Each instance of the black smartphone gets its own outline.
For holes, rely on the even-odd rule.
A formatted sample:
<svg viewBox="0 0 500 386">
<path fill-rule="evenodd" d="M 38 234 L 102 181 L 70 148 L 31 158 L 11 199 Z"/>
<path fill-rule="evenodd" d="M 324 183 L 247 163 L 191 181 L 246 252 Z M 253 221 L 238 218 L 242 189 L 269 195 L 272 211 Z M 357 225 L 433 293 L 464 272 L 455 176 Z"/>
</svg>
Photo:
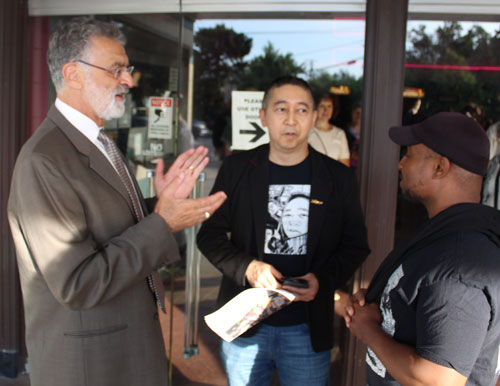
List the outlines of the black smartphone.
<svg viewBox="0 0 500 386">
<path fill-rule="evenodd" d="M 299 288 L 309 288 L 308 283 L 306 280 L 292 277 L 285 277 L 280 281 L 283 286 L 287 286 Z"/>
</svg>

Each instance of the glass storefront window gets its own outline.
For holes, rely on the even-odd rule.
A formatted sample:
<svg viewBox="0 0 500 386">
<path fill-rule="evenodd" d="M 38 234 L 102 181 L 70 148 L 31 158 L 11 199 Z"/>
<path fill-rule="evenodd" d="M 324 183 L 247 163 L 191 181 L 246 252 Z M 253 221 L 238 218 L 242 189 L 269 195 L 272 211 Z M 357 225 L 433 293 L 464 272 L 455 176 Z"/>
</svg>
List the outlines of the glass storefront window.
<svg viewBox="0 0 500 386">
<path fill-rule="evenodd" d="M 365 20 L 361 18 L 332 18 L 319 20 L 295 19 L 266 20 L 252 19 L 237 20 L 233 19 L 197 20 L 194 24 L 194 72 L 193 119 L 204 123 L 209 131 L 207 135 L 198 135 L 195 141 L 210 146 L 213 150 L 213 159 L 207 170 L 207 185 L 210 186 L 221 162 L 231 152 L 247 149 L 269 141 L 265 135 L 259 136 L 260 122 L 258 115 L 262 93 L 270 82 L 278 76 L 291 75 L 302 77 L 311 84 L 315 98 L 319 100 L 326 93 L 331 93 L 335 102 L 331 122 L 346 132 L 357 129 L 352 142 L 352 166 L 356 168 L 359 143 L 359 131 L 361 124 L 361 107 Z M 345 358 L 346 332 L 341 320 L 335 320 L 336 345 L 332 352 L 332 385 L 341 384 Z M 212 341 L 213 336 L 204 323 L 200 322 L 200 342 Z M 225 384 L 223 371 L 220 367 L 211 384 Z M 202 301 L 200 310 L 211 311 L 214 306 L 213 300 Z M 211 272 L 211 278 L 219 280 L 219 272 Z M 205 355 L 200 348 L 200 356 Z M 192 381 L 196 376 L 190 374 Z M 201 265 L 209 264 L 204 260 Z M 277 378 L 272 382 L 277 385 Z"/>
<path fill-rule="evenodd" d="M 194 27 L 195 69 L 194 116 L 206 123 L 213 133 L 213 143 L 218 157 L 222 159 L 233 150 L 242 150 L 257 146 L 267 141 L 267 137 L 258 135 L 260 122 L 256 113 L 259 103 L 233 106 L 232 91 L 263 91 L 274 78 L 287 74 L 302 77 L 310 83 L 317 100 L 329 92 L 333 97 L 334 111 L 330 122 L 345 131 L 350 140 L 353 167 L 356 168 L 361 114 L 362 77 L 364 46 L 364 18 L 342 18 L 332 17 L 327 19 L 315 20 L 299 19 L 263 20 L 197 20 Z M 238 109 L 255 111 L 242 117 L 243 122 L 239 122 Z M 250 94 L 253 101 L 260 94 Z"/>
<path fill-rule="evenodd" d="M 243 150 L 234 144 L 236 135 L 243 142 L 250 142 L 254 134 L 246 132 L 248 128 L 234 128 L 231 108 L 233 91 L 261 93 L 274 78 L 285 75 L 299 76 L 309 82 L 317 99 L 328 93 L 332 95 L 334 106 L 331 123 L 348 133 L 355 129 L 354 140 L 359 137 L 361 114 L 362 80 L 364 45 L 364 18 L 341 18 L 332 16 L 324 19 L 281 19 L 277 20 L 245 19 L 198 20 L 177 14 L 129 14 L 121 15 L 96 16 L 118 24 L 128 40 L 126 49 L 131 65 L 135 66 L 134 84 L 126 98 L 126 112 L 122 118 L 109 121 L 104 126 L 126 157 L 146 197 L 154 195 L 151 178 L 157 159 L 173 160 L 177 154 L 189 147 L 203 145 L 210 148 L 211 162 L 205 170 L 205 185 L 201 194 L 207 196 L 223 158 L 233 151 Z M 171 360 L 172 384 L 180 384 L 186 381 L 222 385 L 226 382 L 218 356 L 218 339 L 204 323 L 202 317 L 214 310 L 220 275 L 204 258 L 201 262 L 201 276 L 200 287 L 200 308 L 187 307 L 184 284 L 193 271 L 182 262 L 163 271 L 164 282 L 170 289 L 169 301 L 172 306 L 167 315 L 161 317 L 167 354 Z M 345 330 L 341 321 L 336 320 L 336 330 L 338 345 L 333 349 L 332 368 L 336 375 L 333 384 L 340 384 L 345 338 Z M 181 253 L 192 253 L 194 232 L 177 235 Z M 183 337 L 189 328 L 198 347 L 187 347 Z M 69 17 L 51 17 L 51 30 Z M 353 168 L 357 163 L 358 139 L 353 148 Z M 258 116 L 260 98 L 254 100 L 254 119 Z M 197 320 L 185 323 L 187 312 Z M 204 370 L 210 364 L 209 380 Z M 260 120 L 256 119 L 250 123 L 260 126 Z M 50 90 L 51 98 L 55 100 L 55 91 Z"/>
<path fill-rule="evenodd" d="M 210 147 L 211 162 L 205 172 L 206 181 L 202 195 L 207 195 L 222 160 L 230 153 L 242 149 L 235 145 L 235 136 L 249 143 L 259 132 L 257 128 L 234 128 L 232 115 L 233 91 L 248 92 L 261 92 L 274 77 L 286 74 L 298 75 L 309 81 L 317 98 L 326 93 L 333 93 L 335 109 L 331 122 L 350 134 L 351 166 L 356 170 L 362 112 L 361 108 L 365 22 L 360 8 L 351 12 L 359 17 L 341 17 L 322 11 L 314 13 L 315 19 L 307 19 L 307 13 L 278 11 L 281 19 L 233 19 L 241 15 L 232 9 L 231 19 L 223 19 L 225 11 L 215 14 L 219 19 L 196 19 L 197 15 L 176 13 L 172 5 L 167 14 L 119 14 L 96 16 L 120 24 L 128 40 L 127 51 L 131 64 L 136 67 L 135 84 L 127 98 L 127 111 L 124 117 L 107 123 L 106 127 L 128 159 L 146 197 L 154 195 L 151 178 L 155 163 L 160 157 L 170 161 L 185 148 L 200 144 Z M 433 22 L 416 20 L 408 23 L 408 33 L 404 112 L 402 118 L 406 123 L 437 111 L 448 110 L 471 114 L 486 129 L 500 120 L 499 105 L 500 75 L 497 58 L 500 47 L 500 23 Z M 194 312 L 199 328 L 197 338 L 199 353 L 188 359 L 183 342 L 186 297 L 184 287 L 188 274 L 182 262 L 164 273 L 165 284 L 170 288 L 170 309 L 167 316 L 160 316 L 171 369 L 172 384 L 200 383 L 214 385 L 227 384 L 218 357 L 218 339 L 204 324 L 202 317 L 214 309 L 221 274 L 202 258 L 201 265 L 201 295 L 199 312 Z M 398 208 L 396 242 L 407 237 L 425 216 L 419 209 L 405 207 L 400 201 Z M 345 331 L 342 321 L 336 320 L 336 330 L 340 343 L 332 352 L 332 385 L 340 385 L 346 370 L 344 353 Z M 190 246 L 181 234 L 179 244 L 182 254 Z M 68 17 L 51 17 L 51 28 Z M 50 100 L 55 98 L 54 90 L 49 90 Z M 210 13 L 197 14 L 204 18 L 211 17 Z M 365 2 L 354 2 L 364 9 Z M 254 13 L 244 17 L 258 17 L 259 13 Z M 205 30 L 209 39 L 202 39 Z M 227 51 L 219 51 L 226 44 Z M 216 29 L 220 34 L 210 35 Z"/>
<path fill-rule="evenodd" d="M 420 121 L 437 112 L 446 111 L 460 112 L 473 118 L 486 130 L 490 131 L 493 147 L 499 138 L 493 132 L 500 117 L 500 64 L 497 53 L 500 48 L 500 23 L 492 22 L 410 21 L 407 26 L 408 33 L 406 59 L 405 93 L 403 101 L 403 124 L 410 124 Z M 409 202 L 401 198 L 398 201 L 398 213 L 396 221 L 396 243 L 405 239 L 428 217 L 422 205 Z"/>
</svg>

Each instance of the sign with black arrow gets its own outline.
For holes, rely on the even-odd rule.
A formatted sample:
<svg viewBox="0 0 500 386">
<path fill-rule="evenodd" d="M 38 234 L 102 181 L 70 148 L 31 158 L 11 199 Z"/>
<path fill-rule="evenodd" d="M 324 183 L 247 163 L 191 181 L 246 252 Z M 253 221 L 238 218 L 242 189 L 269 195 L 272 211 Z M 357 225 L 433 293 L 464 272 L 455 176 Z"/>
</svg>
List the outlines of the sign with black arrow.
<svg viewBox="0 0 500 386">
<path fill-rule="evenodd" d="M 247 150 L 261 145 L 265 143 L 269 142 L 269 138 L 267 129 L 262 127 L 260 120 L 259 113 L 262 104 L 263 92 L 259 91 L 232 91 L 232 98 L 232 149 L 235 150 Z"/>
<path fill-rule="evenodd" d="M 252 143 L 257 142 L 262 136 L 266 134 L 266 131 L 262 129 L 258 123 L 254 122 L 249 122 L 252 127 L 253 125 L 254 129 L 252 130 L 240 130 L 240 134 L 248 134 L 253 135 L 253 138 L 249 141 Z"/>
</svg>

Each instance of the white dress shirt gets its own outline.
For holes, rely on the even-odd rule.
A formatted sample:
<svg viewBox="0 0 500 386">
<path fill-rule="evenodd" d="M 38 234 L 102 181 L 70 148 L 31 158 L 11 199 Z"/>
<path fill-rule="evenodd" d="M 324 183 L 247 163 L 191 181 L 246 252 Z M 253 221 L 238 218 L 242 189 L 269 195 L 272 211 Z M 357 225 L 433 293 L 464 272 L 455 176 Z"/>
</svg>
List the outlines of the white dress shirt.
<svg viewBox="0 0 500 386">
<path fill-rule="evenodd" d="M 106 157 L 112 165 L 110 158 L 104 148 L 104 146 L 98 139 L 98 134 L 102 128 L 97 126 L 97 124 L 90 118 L 74 108 L 70 106 L 58 98 L 57 98 L 55 102 L 55 106 L 59 111 L 69 122 L 92 142 Z"/>
<path fill-rule="evenodd" d="M 105 149 L 103 143 L 98 139 L 98 135 L 101 129 L 93 120 L 79 111 L 57 98 L 55 102 L 55 106 L 61 113 L 71 124 L 91 141 L 105 156 L 118 174 L 118 172 Z M 127 172 L 132 180 L 133 180 L 129 169 L 126 167 Z"/>
</svg>

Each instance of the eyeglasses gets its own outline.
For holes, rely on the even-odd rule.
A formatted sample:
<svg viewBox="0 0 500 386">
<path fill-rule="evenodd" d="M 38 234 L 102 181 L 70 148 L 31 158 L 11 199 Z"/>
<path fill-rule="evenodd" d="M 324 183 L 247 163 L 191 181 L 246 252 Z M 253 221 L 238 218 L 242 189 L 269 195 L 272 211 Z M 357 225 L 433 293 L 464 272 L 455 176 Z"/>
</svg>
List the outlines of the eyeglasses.
<svg viewBox="0 0 500 386">
<path fill-rule="evenodd" d="M 115 69 L 111 69 L 92 64 L 82 60 L 77 60 L 74 62 L 77 62 L 82 63 L 95 68 L 106 71 L 112 74 L 115 79 L 117 79 L 125 73 L 125 72 L 131 75 L 132 74 L 134 70 L 134 66 L 123 67 Z"/>
</svg>

